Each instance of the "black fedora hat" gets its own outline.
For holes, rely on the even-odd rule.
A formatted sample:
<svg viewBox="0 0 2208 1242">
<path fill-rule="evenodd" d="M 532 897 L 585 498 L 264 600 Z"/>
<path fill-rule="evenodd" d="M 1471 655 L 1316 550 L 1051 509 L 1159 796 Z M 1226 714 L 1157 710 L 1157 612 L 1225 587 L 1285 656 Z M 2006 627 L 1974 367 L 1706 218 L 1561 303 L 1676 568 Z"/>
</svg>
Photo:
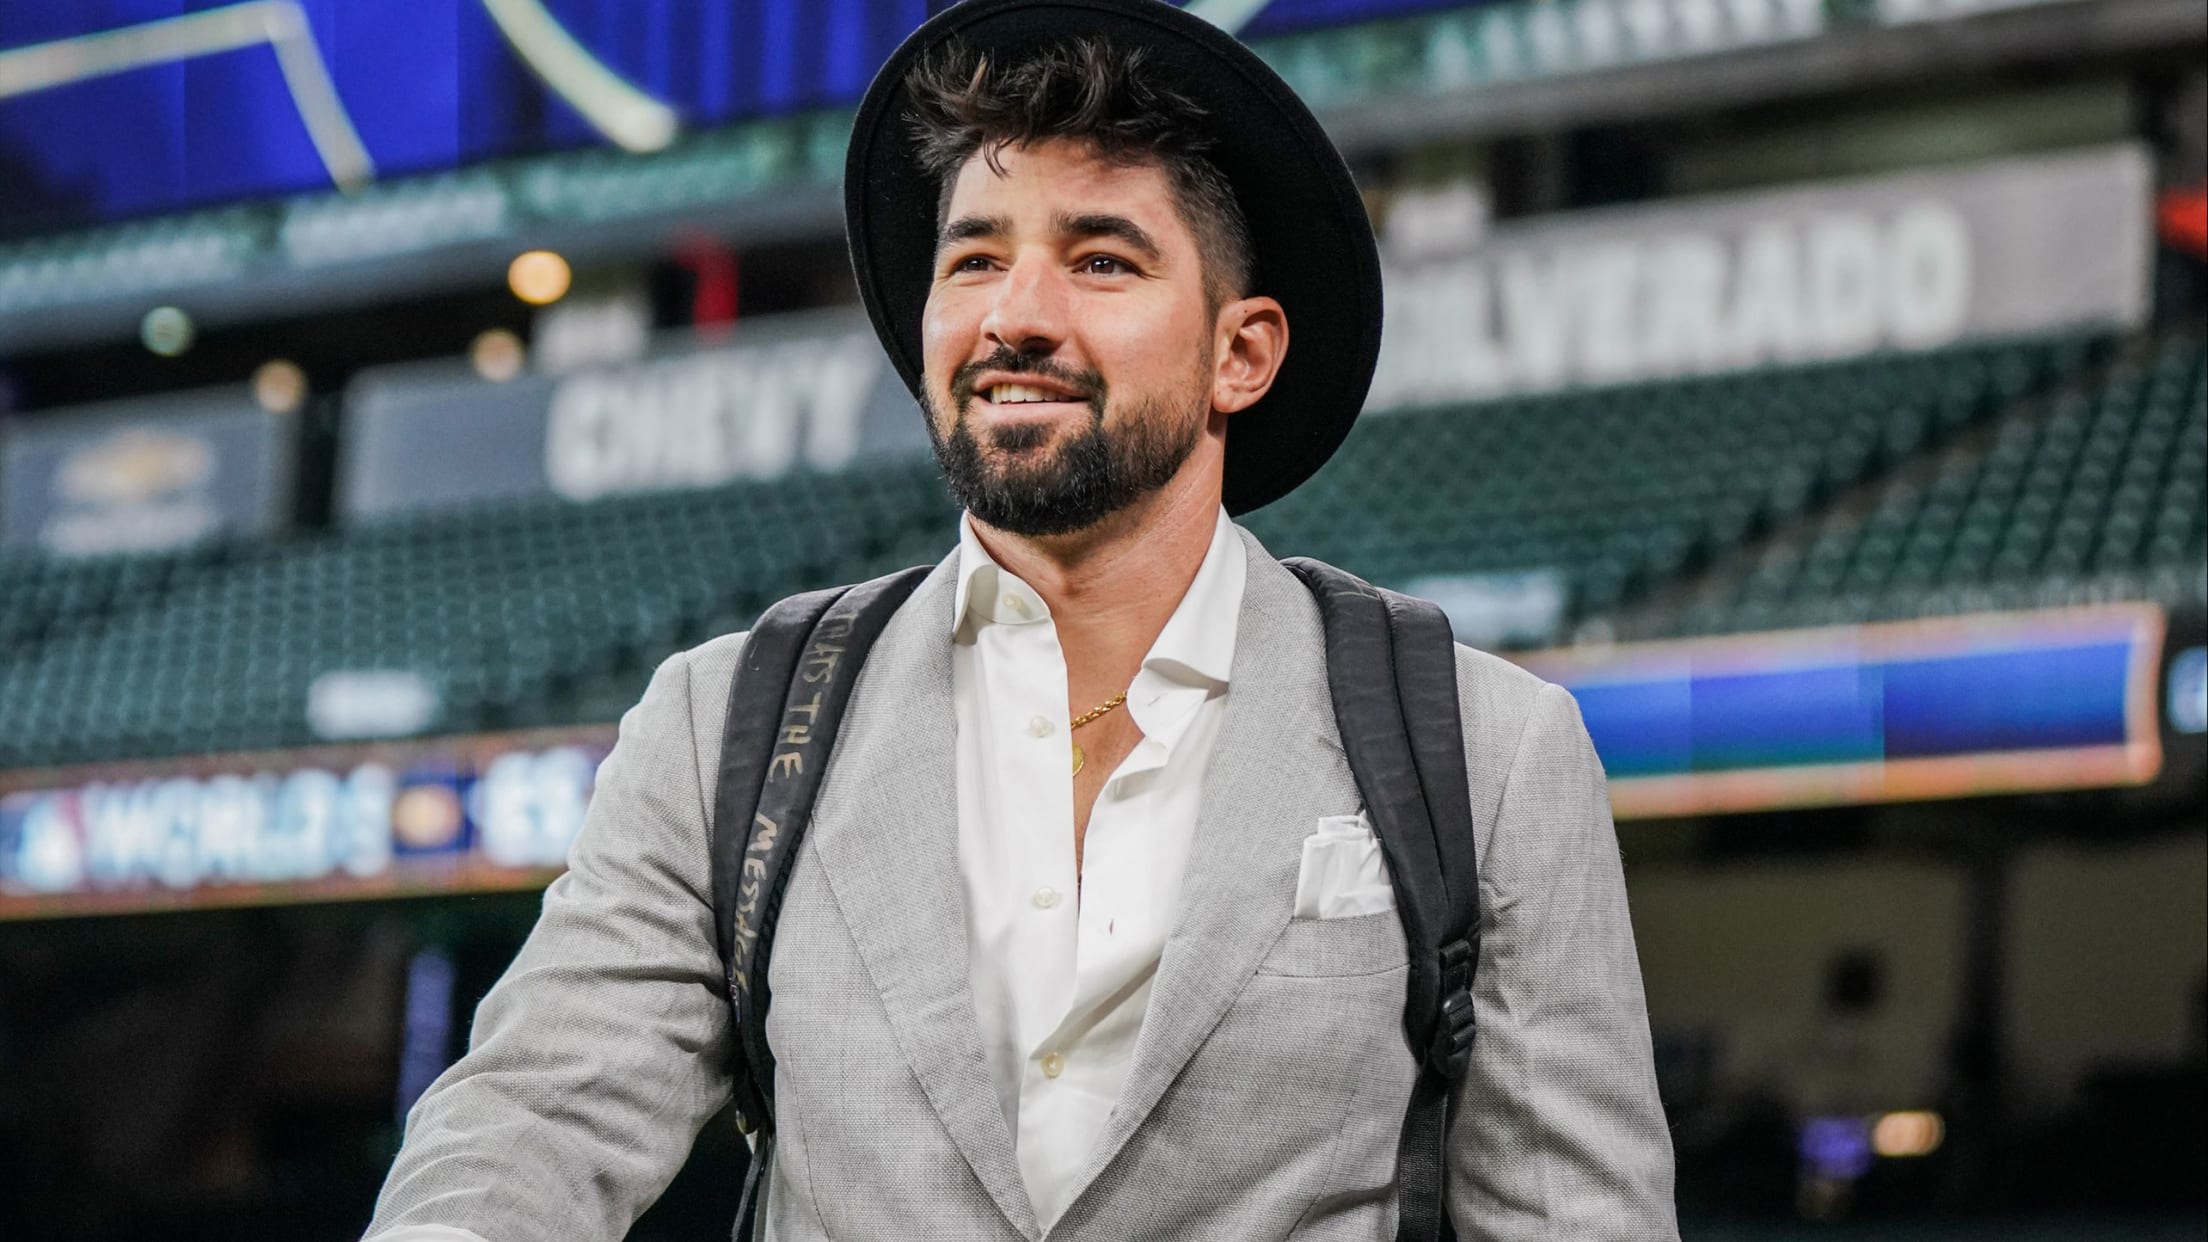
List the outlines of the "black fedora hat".
<svg viewBox="0 0 2208 1242">
<path fill-rule="evenodd" d="M 1122 46 L 1143 48 L 1150 64 L 1207 111 L 1218 131 L 1206 155 L 1228 180 L 1247 219 L 1255 261 L 1256 292 L 1279 300 L 1288 319 L 1290 346 L 1274 385 L 1262 400 L 1234 416 L 1227 441 L 1223 500 L 1228 512 L 1239 515 L 1278 499 L 1316 472 L 1343 441 L 1363 404 L 1377 359 L 1383 318 L 1377 244 L 1359 192 L 1345 163 L 1306 106 L 1251 50 L 1210 23 L 1161 0 L 965 0 L 928 20 L 887 59 L 859 106 L 848 153 L 844 188 L 846 223 L 858 290 L 885 350 L 911 391 L 922 395 L 921 322 L 931 284 L 940 184 L 920 163 L 907 130 L 906 74 L 921 55 L 954 38 L 1000 64 L 1076 36 L 1102 37 Z"/>
</svg>

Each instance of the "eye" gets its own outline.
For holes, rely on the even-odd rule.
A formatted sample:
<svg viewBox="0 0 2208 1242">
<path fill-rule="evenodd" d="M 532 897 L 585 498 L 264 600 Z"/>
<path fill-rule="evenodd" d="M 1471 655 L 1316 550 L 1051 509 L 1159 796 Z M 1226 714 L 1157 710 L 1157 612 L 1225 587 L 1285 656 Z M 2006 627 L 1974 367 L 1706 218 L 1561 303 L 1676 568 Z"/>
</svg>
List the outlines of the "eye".
<svg viewBox="0 0 2208 1242">
<path fill-rule="evenodd" d="M 1103 254 L 1096 254 L 1087 257 L 1081 261 L 1081 269 L 1084 273 L 1092 275 L 1113 275 L 1130 274 L 1134 270 L 1130 264 L 1114 256 Z"/>
<path fill-rule="evenodd" d="M 975 253 L 954 259 L 947 269 L 950 274 L 987 272 L 992 265 L 990 258 L 984 254 Z"/>
</svg>

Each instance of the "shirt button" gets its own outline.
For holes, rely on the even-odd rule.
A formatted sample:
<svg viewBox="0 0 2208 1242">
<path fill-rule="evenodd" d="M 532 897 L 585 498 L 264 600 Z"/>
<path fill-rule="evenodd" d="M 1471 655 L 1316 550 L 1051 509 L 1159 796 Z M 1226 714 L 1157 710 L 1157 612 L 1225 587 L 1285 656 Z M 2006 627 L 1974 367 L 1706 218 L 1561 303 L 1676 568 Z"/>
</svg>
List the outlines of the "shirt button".
<svg viewBox="0 0 2208 1242">
<path fill-rule="evenodd" d="M 1012 593 L 1007 593 L 1002 596 L 1000 602 L 1004 608 L 1018 616 L 1024 617 L 1029 614 L 1029 607 L 1024 598 Z"/>
<path fill-rule="evenodd" d="M 1063 1056 L 1054 1052 L 1043 1055 L 1041 1060 L 1040 1067 L 1046 1078 L 1055 1079 L 1059 1077 L 1064 1068 L 1065 1062 Z"/>
<path fill-rule="evenodd" d="M 1032 902 L 1037 908 L 1046 910 L 1054 908 L 1059 902 L 1060 894 L 1052 887 L 1046 885 L 1037 889 L 1032 897 Z"/>
<path fill-rule="evenodd" d="M 1041 716 L 1037 716 L 1032 718 L 1028 725 L 1028 732 L 1031 737 L 1038 738 L 1048 737 L 1054 731 L 1054 725 L 1049 719 Z"/>
</svg>

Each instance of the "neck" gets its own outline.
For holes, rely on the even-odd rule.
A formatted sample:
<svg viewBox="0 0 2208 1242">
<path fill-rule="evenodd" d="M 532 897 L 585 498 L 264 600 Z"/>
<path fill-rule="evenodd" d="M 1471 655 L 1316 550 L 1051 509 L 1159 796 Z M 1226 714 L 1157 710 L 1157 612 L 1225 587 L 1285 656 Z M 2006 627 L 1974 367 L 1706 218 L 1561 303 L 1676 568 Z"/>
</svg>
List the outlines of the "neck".
<svg viewBox="0 0 2208 1242">
<path fill-rule="evenodd" d="M 974 521 L 975 533 L 993 558 L 1039 593 L 1050 610 L 1075 693 L 1087 694 L 1085 687 L 1111 687 L 1099 699 L 1126 686 L 1187 590 L 1203 562 L 1215 532 L 1221 494 L 1216 471 L 1191 479 L 1186 471 L 1163 489 L 1090 529 L 1059 536 L 1020 536 Z"/>
</svg>

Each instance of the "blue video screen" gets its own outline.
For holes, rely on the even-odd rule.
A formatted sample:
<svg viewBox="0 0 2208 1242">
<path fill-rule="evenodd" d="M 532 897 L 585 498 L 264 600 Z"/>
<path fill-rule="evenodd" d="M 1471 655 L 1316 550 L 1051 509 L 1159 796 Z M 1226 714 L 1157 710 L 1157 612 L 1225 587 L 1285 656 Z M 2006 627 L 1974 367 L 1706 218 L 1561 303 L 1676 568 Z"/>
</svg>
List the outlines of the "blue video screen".
<svg viewBox="0 0 2208 1242">
<path fill-rule="evenodd" d="M 490 158 L 607 143 L 648 150 L 677 130 L 855 102 L 892 49 L 946 0 L 251 0 L 12 0 L 0 6 L 0 238 L 460 167 Z M 1449 7 L 1458 0 L 1195 0 L 1249 37 Z"/>
</svg>

